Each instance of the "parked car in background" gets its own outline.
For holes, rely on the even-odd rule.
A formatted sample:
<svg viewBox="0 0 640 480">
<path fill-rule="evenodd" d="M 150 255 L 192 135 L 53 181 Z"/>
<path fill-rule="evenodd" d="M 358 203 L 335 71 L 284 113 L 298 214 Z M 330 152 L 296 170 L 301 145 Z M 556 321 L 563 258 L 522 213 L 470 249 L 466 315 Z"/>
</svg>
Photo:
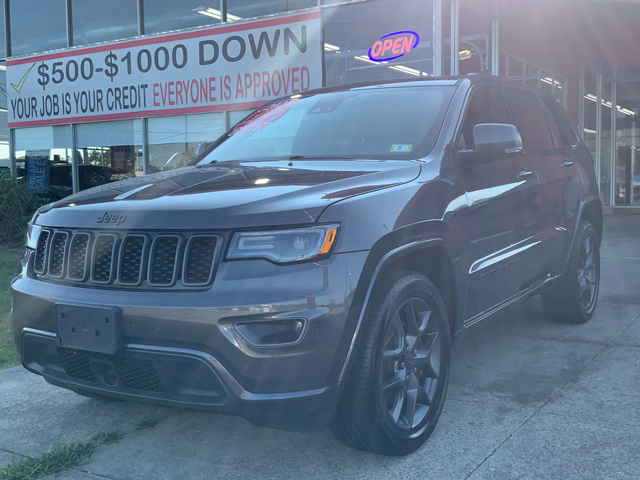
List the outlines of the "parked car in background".
<svg viewBox="0 0 640 480">
<path fill-rule="evenodd" d="M 239 414 L 257 424 L 293 429 L 319 429 L 328 424 L 339 439 L 352 447 L 387 455 L 405 455 L 418 449 L 432 433 L 440 415 L 447 390 L 452 345 L 464 330 L 518 301 L 540 294 L 546 315 L 555 322 L 584 323 L 593 315 L 599 291 L 602 211 L 592 158 L 570 124 L 560 104 L 517 82 L 474 74 L 467 77 L 336 87 L 280 98 L 248 116 L 183 168 L 94 188 L 44 207 L 32 220 L 20 273 L 12 283 L 14 334 L 22 365 L 52 383 L 90 397 L 125 399 Z M 110 173 L 96 174 L 99 184 Z"/>
</svg>

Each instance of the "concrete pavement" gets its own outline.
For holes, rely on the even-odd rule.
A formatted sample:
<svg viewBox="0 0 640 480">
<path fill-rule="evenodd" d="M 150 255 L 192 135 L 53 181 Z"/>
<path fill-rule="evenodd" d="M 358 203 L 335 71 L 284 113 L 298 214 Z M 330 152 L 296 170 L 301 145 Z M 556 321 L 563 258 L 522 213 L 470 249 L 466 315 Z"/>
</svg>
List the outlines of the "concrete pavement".
<svg viewBox="0 0 640 480">
<path fill-rule="evenodd" d="M 616 214 L 605 217 L 605 237 L 602 248 L 602 284 L 598 308 L 592 320 L 584 325 L 556 325 L 545 320 L 537 297 L 512 309 L 470 331 L 454 350 L 449 392 L 442 416 L 431 438 L 421 450 L 405 458 L 386 458 L 349 449 L 335 440 L 328 431 L 312 434 L 291 433 L 254 427 L 240 418 L 124 403 L 108 403 L 88 399 L 55 387 L 19 367 L 0 373 L 0 466 L 9 463 L 14 456 L 44 454 L 56 442 L 86 440 L 98 432 L 120 431 L 125 437 L 116 444 L 103 446 L 80 466 L 59 476 L 63 480 L 133 479 L 290 478 L 402 478 L 441 479 L 640 478 L 640 340 L 640 215 Z M 144 419 L 160 419 L 153 428 L 136 429 Z"/>
</svg>

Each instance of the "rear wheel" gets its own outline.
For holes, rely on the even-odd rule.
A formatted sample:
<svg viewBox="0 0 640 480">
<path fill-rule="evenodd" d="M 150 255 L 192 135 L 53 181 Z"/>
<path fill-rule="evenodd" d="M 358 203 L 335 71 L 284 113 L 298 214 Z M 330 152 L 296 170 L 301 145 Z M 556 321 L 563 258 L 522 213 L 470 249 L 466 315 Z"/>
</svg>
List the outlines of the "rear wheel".
<svg viewBox="0 0 640 480">
<path fill-rule="evenodd" d="M 592 224 L 585 220 L 581 220 L 579 224 L 576 239 L 565 275 L 553 288 L 541 294 L 541 298 L 546 316 L 551 320 L 556 322 L 581 324 L 587 322 L 593 314 L 598 299 L 600 275 L 600 257 L 598 236 Z"/>
<path fill-rule="evenodd" d="M 431 434 L 440 416 L 447 388 L 451 344 L 447 318 L 443 302 L 435 286 L 424 276 L 412 273 L 379 290 L 380 296 L 363 328 L 361 344 L 338 411 L 332 422 L 332 430 L 339 439 L 351 447 L 385 455 L 406 455 L 420 447 Z"/>
</svg>

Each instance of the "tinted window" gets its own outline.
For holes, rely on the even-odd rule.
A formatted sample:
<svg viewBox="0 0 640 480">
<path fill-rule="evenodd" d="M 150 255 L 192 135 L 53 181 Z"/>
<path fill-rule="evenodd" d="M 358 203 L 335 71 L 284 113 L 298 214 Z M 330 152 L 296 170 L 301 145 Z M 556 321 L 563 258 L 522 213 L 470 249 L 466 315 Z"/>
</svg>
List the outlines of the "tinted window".
<svg viewBox="0 0 640 480">
<path fill-rule="evenodd" d="M 553 141 L 549 127 L 541 106 L 536 95 L 529 92 L 523 92 L 511 89 L 505 89 L 504 91 L 512 122 L 519 130 L 522 137 L 524 150 L 526 154 L 532 154 L 537 152 L 554 148 Z"/>
<path fill-rule="evenodd" d="M 555 100 L 543 98 L 543 104 L 548 108 L 550 123 L 556 134 L 561 146 L 572 146 L 577 144 L 577 137 L 563 107 Z"/>
<path fill-rule="evenodd" d="M 354 90 L 286 99 L 270 103 L 239 123 L 201 163 L 264 158 L 287 158 L 291 156 L 314 157 L 336 157 L 390 159 L 416 159 L 428 155 L 433 148 L 454 87 L 408 88 L 397 88 Z"/>
<path fill-rule="evenodd" d="M 466 114 L 462 129 L 462 135 L 460 149 L 473 148 L 473 130 L 476 125 L 490 123 L 508 124 L 509 120 L 505 105 L 499 88 L 493 87 L 485 87 L 479 89 L 473 93 Z"/>
</svg>

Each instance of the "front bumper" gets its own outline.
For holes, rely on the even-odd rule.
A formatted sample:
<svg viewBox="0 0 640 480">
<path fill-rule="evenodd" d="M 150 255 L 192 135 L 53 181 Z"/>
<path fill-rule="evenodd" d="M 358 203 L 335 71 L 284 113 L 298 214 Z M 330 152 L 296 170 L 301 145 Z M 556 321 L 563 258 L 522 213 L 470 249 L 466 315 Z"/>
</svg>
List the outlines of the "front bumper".
<svg viewBox="0 0 640 480">
<path fill-rule="evenodd" d="M 253 423 L 290 429 L 314 429 L 324 425 L 340 400 L 336 364 L 344 361 L 346 353 L 339 351 L 355 289 L 367 256 L 366 252 L 335 255 L 321 262 L 278 267 L 263 260 L 221 263 L 211 290 L 196 292 L 151 292 L 93 289 L 48 283 L 27 276 L 28 257 L 22 273 L 12 283 L 14 336 L 24 367 L 58 386 L 132 400 L 239 414 Z M 56 303 L 64 303 L 97 307 L 118 306 L 122 312 L 123 347 L 114 355 L 61 348 L 57 339 Z M 305 333 L 296 344 L 264 347 L 256 347 L 245 340 L 234 327 L 235 322 L 258 322 L 285 318 L 304 319 Z M 117 381 L 107 381 L 104 368 L 115 368 Z"/>
</svg>

